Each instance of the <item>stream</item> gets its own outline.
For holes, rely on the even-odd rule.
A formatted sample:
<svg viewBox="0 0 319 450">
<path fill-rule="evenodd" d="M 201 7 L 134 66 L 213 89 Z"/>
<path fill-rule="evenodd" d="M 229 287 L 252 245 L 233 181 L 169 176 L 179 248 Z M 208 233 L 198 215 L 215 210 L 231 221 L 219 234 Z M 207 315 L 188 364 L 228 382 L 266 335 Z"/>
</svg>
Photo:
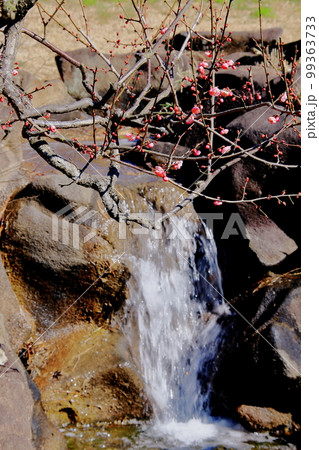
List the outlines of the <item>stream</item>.
<svg viewBox="0 0 319 450">
<path fill-rule="evenodd" d="M 207 386 L 202 380 L 213 379 L 213 374 L 205 373 L 205 362 L 214 358 L 223 331 L 219 321 L 222 316 L 232 314 L 223 298 L 220 273 L 217 262 L 216 247 L 210 229 L 204 228 L 204 232 L 198 233 L 198 224 L 180 219 L 174 225 L 168 224 L 164 238 L 159 239 L 156 235 L 137 236 L 138 245 L 129 258 L 131 277 L 129 281 L 130 297 L 127 302 L 121 322 L 122 329 L 130 347 L 131 361 L 142 379 L 153 413 L 152 420 L 144 423 L 133 421 L 123 424 L 101 425 L 93 427 L 69 427 L 63 430 L 69 440 L 69 449 L 95 448 L 116 449 L 190 450 L 235 449 L 282 449 L 295 447 L 266 434 L 248 433 L 239 425 L 228 419 L 212 417 L 210 410 L 210 389 L 214 389 L 211 383 Z"/>
</svg>

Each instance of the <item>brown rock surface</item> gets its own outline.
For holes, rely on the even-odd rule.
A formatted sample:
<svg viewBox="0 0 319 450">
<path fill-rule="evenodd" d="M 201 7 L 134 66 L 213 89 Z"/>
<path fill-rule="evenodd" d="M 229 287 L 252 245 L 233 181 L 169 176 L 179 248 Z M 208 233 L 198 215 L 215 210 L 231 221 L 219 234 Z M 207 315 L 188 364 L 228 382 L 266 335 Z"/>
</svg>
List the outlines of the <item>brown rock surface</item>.
<svg viewBox="0 0 319 450">
<path fill-rule="evenodd" d="M 237 411 L 240 422 L 244 427 L 253 432 L 268 431 L 275 434 L 286 435 L 290 435 L 295 427 L 290 413 L 281 413 L 272 408 L 258 407 L 256 406 L 242 405 L 237 408 Z"/>
<path fill-rule="evenodd" d="M 69 423 L 92 423 L 101 421 L 110 422 L 134 418 L 141 419 L 147 418 L 150 413 L 150 409 L 143 393 L 142 383 L 133 367 L 128 363 L 129 357 L 125 340 L 116 327 L 98 327 L 93 324 L 80 324 L 63 329 L 56 333 L 45 335 L 35 346 L 36 353 L 30 359 L 28 367 L 42 394 L 42 403 L 46 413 L 52 422 L 58 426 Z"/>
</svg>

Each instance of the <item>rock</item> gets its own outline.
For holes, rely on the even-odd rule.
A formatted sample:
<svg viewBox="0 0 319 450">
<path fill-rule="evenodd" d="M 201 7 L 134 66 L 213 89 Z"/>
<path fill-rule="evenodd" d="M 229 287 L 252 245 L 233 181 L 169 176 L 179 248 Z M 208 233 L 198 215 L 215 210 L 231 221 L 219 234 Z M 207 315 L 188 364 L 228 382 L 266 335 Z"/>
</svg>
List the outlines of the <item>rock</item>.
<svg viewBox="0 0 319 450">
<path fill-rule="evenodd" d="M 255 52 L 251 51 L 243 52 L 245 51 L 240 51 L 232 53 L 231 53 L 227 55 L 227 59 L 231 59 L 235 62 L 239 63 L 240 66 L 244 66 L 248 65 L 249 66 L 253 66 L 263 62 L 263 58 L 261 54 L 256 54 Z"/>
<path fill-rule="evenodd" d="M 239 422 L 249 431 L 254 432 L 269 431 L 271 434 L 289 436 L 294 431 L 295 427 L 290 413 L 281 413 L 272 408 L 266 408 L 254 406 L 242 405 L 237 408 Z"/>
<path fill-rule="evenodd" d="M 259 29 L 258 31 L 247 31 L 231 32 L 231 42 L 225 42 L 223 46 L 223 53 L 227 54 L 237 51 L 248 51 L 257 46 L 255 41 L 260 42 L 261 38 Z M 203 31 L 203 32 L 194 33 L 191 39 L 191 49 L 198 51 L 207 50 L 211 48 L 211 33 Z M 273 44 L 278 40 L 284 29 L 277 27 L 279 28 L 269 28 L 263 30 L 263 41 L 265 45 Z M 177 50 L 180 50 L 187 34 L 186 31 L 175 35 L 171 42 L 172 47 Z"/>
<path fill-rule="evenodd" d="M 38 79 L 35 75 L 24 70 L 20 70 L 16 80 L 20 87 L 27 93 L 32 93 L 32 105 L 37 108 L 48 105 L 66 105 L 74 102 L 74 98 L 68 93 L 66 85 L 61 79 L 43 80 Z M 90 116 L 79 110 L 60 114 L 51 114 L 50 119 L 55 120 L 72 120 L 78 118 L 86 118 Z"/>
<path fill-rule="evenodd" d="M 60 316 L 83 292 L 87 288 L 91 287 L 85 297 L 79 299 L 77 308 L 63 315 L 59 323 L 74 321 L 76 315 L 83 320 L 105 320 L 111 312 L 118 309 L 125 298 L 125 281 L 128 276 L 127 270 L 117 260 L 120 253 L 115 252 L 110 237 L 110 226 L 114 235 L 118 234 L 117 224 L 109 226 L 104 220 L 104 228 L 98 233 L 98 217 L 97 208 L 90 213 L 88 207 L 99 199 L 95 192 L 76 186 L 67 189 L 69 197 L 55 195 L 55 190 L 60 184 L 68 184 L 67 178 L 59 176 L 38 179 L 20 194 L 22 198 L 16 200 L 6 222 L 6 230 L 2 249 L 10 281 L 22 305 L 33 316 L 38 329 L 44 329 L 57 320 Z M 84 224 L 72 224 L 72 214 L 77 217 L 76 209 L 81 208 Z M 61 221 L 63 207 L 66 220 Z M 60 218 L 53 216 L 54 212 L 60 214 Z M 40 200 L 33 200 L 34 195 Z M 88 239 L 91 232 L 93 239 Z M 85 221 L 86 213 L 89 217 Z M 111 264 L 112 270 L 108 269 Z"/>
<path fill-rule="evenodd" d="M 298 274 L 287 274 L 288 279 L 284 277 L 273 276 L 268 278 L 255 289 L 255 299 L 260 305 L 252 321 L 253 325 L 257 328 L 262 328 L 264 336 L 272 343 L 275 354 L 272 360 L 276 362 L 280 376 L 293 380 L 299 380 L 301 370 L 300 361 L 301 351 L 300 343 L 301 337 L 301 293 L 298 284 Z M 290 281 L 288 276 L 295 277 L 296 281 Z M 268 320 L 270 311 L 273 311 L 273 315 Z M 258 358 L 258 354 L 256 354 L 256 361 Z M 259 303 L 259 298 L 263 298 Z"/>
<path fill-rule="evenodd" d="M 107 63 L 96 53 L 92 52 L 88 49 L 77 49 L 79 50 L 67 51 L 68 55 L 87 66 L 87 76 L 91 83 L 93 83 L 93 74 L 90 69 L 98 68 L 97 80 L 95 88 L 99 95 L 103 96 L 109 89 L 112 83 L 118 81 L 118 76 L 111 71 Z M 80 70 L 60 56 L 56 56 L 56 62 L 60 75 L 65 84 L 70 95 L 77 99 L 83 98 L 89 95 L 83 86 L 82 81 L 82 76 Z M 148 96 L 155 96 L 159 92 L 164 91 L 169 85 L 162 69 L 160 67 L 158 61 L 155 56 L 150 59 L 151 67 L 151 84 Z M 173 84 L 177 90 L 181 90 L 181 83 L 185 75 L 192 76 L 192 69 L 190 59 L 184 55 L 178 61 L 174 67 L 173 80 Z M 134 66 L 140 55 L 131 53 L 133 54 L 114 55 L 111 59 L 112 64 L 117 72 L 125 74 L 128 70 Z M 147 84 L 148 74 L 148 64 L 146 63 L 139 68 L 139 73 L 138 77 L 134 74 L 130 82 L 133 97 L 139 95 Z M 118 106 L 123 107 L 132 104 L 132 96 L 123 91 L 118 101 Z M 167 58 L 166 53 L 162 49 L 159 53 L 165 62 Z M 170 61 L 174 59 L 178 52 L 171 52 Z"/>
<path fill-rule="evenodd" d="M 255 207 L 252 205 L 238 205 L 238 210 L 243 220 L 245 227 L 247 240 L 249 241 L 248 245 L 250 249 L 256 256 L 260 264 L 264 266 L 274 266 L 280 263 L 289 255 L 290 255 L 296 251 L 298 247 L 294 240 L 288 236 L 278 227 L 274 221 L 256 211 Z"/>
<path fill-rule="evenodd" d="M 246 66 L 238 66 L 235 70 L 231 69 L 219 70 L 215 75 L 215 81 L 216 85 L 220 88 L 228 87 L 233 90 L 241 91 L 244 84 L 248 81 L 250 81 L 249 76 L 249 72 Z M 251 78 L 255 90 L 261 92 L 263 88 L 265 88 L 267 84 L 267 80 L 264 67 L 259 66 L 253 66 L 250 68 Z M 269 76 L 269 81 L 277 77 L 277 71 L 272 68 L 268 68 Z"/>
<path fill-rule="evenodd" d="M 1 140 L 0 147 L 0 155 L 2 163 L 0 173 L 0 209 L 1 219 L 0 232 L 1 234 L 5 226 L 4 211 L 8 206 L 10 212 L 10 197 L 29 182 L 27 175 L 21 167 L 22 155 L 20 139 L 21 127 L 15 125 L 11 130 L 7 137 Z M 20 304 L 11 286 L 1 258 L 0 263 L 0 283 L 1 287 L 0 298 L 0 308 L 8 334 L 8 342 L 16 352 L 30 336 L 32 325 L 32 319 L 23 308 Z"/>
<path fill-rule="evenodd" d="M 282 45 L 283 55 L 285 60 L 290 63 L 294 60 L 299 60 L 301 55 L 301 40 L 297 40 L 297 41 L 290 42 Z M 273 52 L 278 53 L 278 43 L 274 43 L 269 46 L 268 51 L 271 55 Z"/>
<path fill-rule="evenodd" d="M 35 346 L 35 354 L 29 360 L 28 367 L 41 392 L 43 406 L 47 415 L 54 424 L 58 426 L 74 423 L 87 424 L 97 422 L 112 422 L 119 420 L 139 419 L 144 420 L 149 418 L 151 410 L 143 392 L 142 382 L 133 366 L 128 363 L 129 358 L 127 344 L 120 331 L 115 327 L 98 327 L 93 324 L 78 323 L 69 327 L 58 333 L 46 335 Z"/>
<path fill-rule="evenodd" d="M 221 214 L 220 219 L 214 221 L 214 234 L 219 253 L 219 262 L 223 275 L 225 295 L 231 298 L 241 292 L 251 288 L 251 284 L 258 281 L 272 266 L 275 272 L 278 265 L 286 264 L 286 271 L 297 268 L 300 243 L 300 201 L 296 199 L 281 198 L 285 205 L 272 198 L 257 203 L 258 209 L 252 204 L 222 204 L 217 210 L 212 208 L 212 203 L 201 199 L 195 201 L 195 209 L 200 214 L 209 211 L 213 214 Z M 300 126 L 283 130 L 277 143 L 273 143 L 253 155 L 267 162 L 264 163 L 253 158 L 244 158 L 220 174 L 217 181 L 209 186 L 204 193 L 209 196 L 240 201 L 245 187 L 245 199 L 257 199 L 283 193 L 293 193 L 297 195 L 300 191 Z M 273 110 L 264 106 L 259 109 L 247 112 L 226 125 L 229 132 L 226 137 L 233 141 L 239 132 L 243 132 L 240 141 L 241 148 L 248 149 L 262 142 L 266 135 L 270 136 L 281 128 L 285 120 L 290 120 L 286 114 L 280 114 L 278 123 L 270 124 L 266 118 L 277 113 Z M 232 235 L 225 237 L 224 233 L 230 220 L 236 221 L 236 228 Z M 278 155 L 280 165 L 293 165 L 297 167 L 288 169 L 277 166 L 277 150 L 282 153 Z M 215 139 L 216 147 L 223 144 Z M 214 170 L 218 168 L 217 162 Z"/>
<path fill-rule="evenodd" d="M 253 405 L 265 408 L 271 407 L 278 411 L 291 415 L 293 421 L 297 424 L 289 432 L 297 433 L 300 422 L 300 356 L 301 352 L 300 339 L 300 275 L 297 270 L 277 275 L 273 273 L 259 282 L 254 291 L 238 297 L 233 304 L 236 314 L 224 322 L 224 336 L 218 352 L 220 359 L 213 363 L 218 366 L 212 381 L 214 392 L 211 402 L 216 414 L 223 414 L 234 415 L 234 411 L 241 405 Z M 207 373 L 213 373 L 213 366 L 207 364 Z"/>
<path fill-rule="evenodd" d="M 246 189 L 246 197 L 250 198 L 280 194 L 284 192 L 298 194 L 300 190 L 300 124 L 284 130 L 278 137 L 278 142 L 272 143 L 254 155 L 263 159 L 266 163 L 261 162 L 252 158 L 246 158 L 231 168 L 232 185 L 237 199 L 241 198 L 243 190 L 242 186 L 249 177 Z M 262 136 L 270 136 L 279 131 L 289 117 L 285 114 L 279 114 L 279 122 L 271 125 L 266 118 L 277 113 L 266 106 L 254 111 L 249 111 L 228 124 L 229 134 L 226 136 L 233 140 L 239 130 L 245 130 L 240 140 L 240 144 L 243 148 L 247 149 L 259 144 L 266 138 Z M 291 202 L 286 199 L 281 200 L 287 200 L 286 205 L 273 200 L 263 202 L 262 209 L 267 216 L 271 219 L 290 237 L 298 243 L 300 242 L 300 227 L 298 217 L 300 204 L 298 200 Z M 276 166 L 277 161 L 283 165 L 292 165 L 297 167 L 287 170 L 282 167 Z"/>
<path fill-rule="evenodd" d="M 8 340 L 4 326 L 2 315 L 0 315 L 0 352 L 1 356 L 0 371 L 0 407 L 2 412 L 0 419 L 0 445 L 1 449 L 8 450 L 12 448 L 23 449 L 36 449 L 63 450 L 67 448 L 63 437 L 51 424 L 44 415 L 40 401 L 41 400 L 39 391 L 34 383 L 28 377 L 19 359 L 10 349 L 8 345 Z"/>
<path fill-rule="evenodd" d="M 35 107 L 39 107 L 50 104 L 50 105 L 65 104 L 70 103 L 73 101 L 72 97 L 68 94 L 65 86 L 61 80 L 57 79 L 56 80 L 44 81 L 39 79 L 33 74 L 27 71 L 23 70 L 19 70 L 19 74 L 17 76 L 17 82 L 22 89 L 27 93 L 32 92 L 32 103 Z M 53 85 L 48 87 L 48 84 Z M 45 89 L 41 88 L 45 87 Z"/>
<path fill-rule="evenodd" d="M 127 296 L 126 281 L 130 275 L 125 254 L 129 247 L 131 253 L 138 250 L 135 234 L 140 231 L 137 226 L 124 227 L 108 217 L 103 209 L 96 192 L 70 183 L 65 176 L 54 173 L 35 179 L 15 196 L 10 209 L 5 212 L 5 227 L 1 247 L 2 254 L 11 285 L 21 305 L 32 318 L 32 336 L 27 343 L 32 350 L 25 355 L 24 363 L 41 392 L 44 410 L 55 425 L 122 420 L 136 418 L 145 419 L 150 416 L 151 410 L 143 391 L 142 383 L 136 369 L 131 364 L 126 342 L 121 331 L 121 307 Z M 131 169 L 126 173 L 123 169 L 116 191 L 135 212 L 148 214 L 151 203 L 157 211 L 165 211 L 177 203 L 181 196 L 181 191 L 173 189 L 160 179 L 138 173 Z M 107 173 L 108 167 L 100 163 L 95 169 Z"/>
</svg>

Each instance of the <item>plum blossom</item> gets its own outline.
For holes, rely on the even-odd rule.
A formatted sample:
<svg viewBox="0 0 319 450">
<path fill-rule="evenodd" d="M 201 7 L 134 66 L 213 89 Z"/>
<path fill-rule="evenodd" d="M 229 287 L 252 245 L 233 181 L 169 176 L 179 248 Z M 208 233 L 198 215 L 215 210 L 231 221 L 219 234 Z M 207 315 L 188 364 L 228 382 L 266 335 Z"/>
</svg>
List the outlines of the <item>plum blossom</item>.
<svg viewBox="0 0 319 450">
<path fill-rule="evenodd" d="M 274 124 L 278 122 L 279 122 L 280 118 L 279 120 L 279 116 L 269 116 L 267 119 L 269 123 Z"/>
<path fill-rule="evenodd" d="M 230 129 L 225 128 L 221 130 L 220 133 L 221 135 L 225 135 L 228 134 L 229 130 Z"/>
<path fill-rule="evenodd" d="M 172 165 L 172 169 L 175 170 L 177 170 L 181 168 L 183 164 L 183 161 L 177 161 Z"/>
<path fill-rule="evenodd" d="M 194 156 L 200 156 L 201 152 L 200 150 L 194 148 L 193 150 L 192 148 L 192 152 Z"/>
<path fill-rule="evenodd" d="M 129 141 L 133 141 L 132 142 L 136 140 L 136 136 L 134 134 L 130 133 L 125 133 L 125 135 Z"/>
<path fill-rule="evenodd" d="M 230 88 L 227 87 L 225 88 L 220 91 L 220 96 L 222 97 L 226 97 L 233 96 L 233 94 Z"/>
<path fill-rule="evenodd" d="M 230 67 L 234 69 L 236 69 L 236 66 L 233 60 L 229 59 L 225 61 L 221 64 L 221 68 L 224 69 L 228 69 Z"/>
<path fill-rule="evenodd" d="M 194 121 L 195 117 L 192 113 L 185 121 L 185 123 L 189 125 L 193 123 Z"/>
<path fill-rule="evenodd" d="M 215 200 L 214 203 L 215 206 L 219 206 L 222 205 L 222 201 L 221 200 Z M 219 197 L 217 198 L 219 199 Z"/>
<path fill-rule="evenodd" d="M 192 113 L 195 115 L 200 113 L 202 108 L 202 106 L 198 107 L 200 106 L 195 105 L 192 109 Z"/>
<path fill-rule="evenodd" d="M 208 65 L 207 61 L 204 60 L 200 62 L 199 65 L 199 69 L 200 67 L 207 68 L 209 64 Z"/>
<path fill-rule="evenodd" d="M 54 133 L 54 131 L 55 133 L 57 129 L 56 128 L 54 125 L 52 125 L 47 129 L 50 131 Z"/>
<path fill-rule="evenodd" d="M 221 91 L 220 90 L 218 87 L 211 87 L 209 91 L 209 95 L 214 96 L 212 97 L 219 96 Z"/>
<path fill-rule="evenodd" d="M 218 149 L 218 151 L 223 154 L 224 154 L 228 153 L 231 149 L 231 146 L 225 146 L 223 147 Z"/>
<path fill-rule="evenodd" d="M 160 166 L 156 166 L 154 171 L 155 175 L 164 179 L 166 177 L 166 173 L 164 169 Z"/>
<path fill-rule="evenodd" d="M 280 97 L 280 102 L 282 102 L 282 103 L 286 101 L 287 99 L 287 92 L 284 92 Z"/>
</svg>

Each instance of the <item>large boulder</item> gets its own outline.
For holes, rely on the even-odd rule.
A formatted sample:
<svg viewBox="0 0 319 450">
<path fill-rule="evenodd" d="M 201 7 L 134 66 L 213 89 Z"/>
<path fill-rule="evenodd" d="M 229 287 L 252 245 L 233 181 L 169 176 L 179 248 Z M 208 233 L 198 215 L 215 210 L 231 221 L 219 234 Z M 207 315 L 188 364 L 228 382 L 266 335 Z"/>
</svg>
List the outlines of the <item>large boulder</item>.
<svg viewBox="0 0 319 450">
<path fill-rule="evenodd" d="M 19 350 L 26 367 L 41 392 L 44 410 L 53 423 L 58 426 L 70 423 L 88 423 L 132 419 L 146 419 L 151 415 L 151 409 L 145 396 L 141 379 L 131 362 L 127 343 L 121 331 L 121 308 L 128 295 L 126 281 L 130 276 L 126 253 L 139 252 L 139 240 L 133 238 L 141 230 L 135 225 L 130 229 L 107 216 L 96 192 L 70 183 L 65 176 L 56 173 L 37 178 L 16 194 L 9 210 L 5 212 L 5 226 L 1 248 L 3 258 L 10 283 L 21 306 L 32 319 L 29 338 Z M 162 180 L 131 170 L 122 171 L 116 193 L 128 203 L 134 212 L 149 214 L 151 203 L 156 211 L 163 212 L 176 204 L 181 196 L 181 190 L 173 189 Z M 108 167 L 101 164 L 94 170 L 107 171 Z"/>
<path fill-rule="evenodd" d="M 35 449 L 62 450 L 66 449 L 66 444 L 63 437 L 48 420 L 43 411 L 40 393 L 34 382 L 30 379 L 17 355 L 11 350 L 9 341 L 5 327 L 2 314 L 0 314 L 0 406 L 1 410 L 0 427 L 0 445 L 1 449 L 8 450 L 12 448 L 23 449 Z"/>
<path fill-rule="evenodd" d="M 45 335 L 34 346 L 34 355 L 30 356 L 27 363 L 28 369 L 41 393 L 43 407 L 50 420 L 57 426 L 61 426 L 72 423 L 89 424 L 100 422 L 111 423 L 118 420 L 138 419 L 143 420 L 150 418 L 151 408 L 145 395 L 143 384 L 133 365 L 129 364 L 129 352 L 126 340 L 116 326 L 105 325 L 101 327 L 84 322 L 72 325 L 52 334 Z"/>
<path fill-rule="evenodd" d="M 300 166 L 300 125 L 295 126 L 282 130 L 277 140 L 262 148 L 251 157 L 245 157 L 232 166 L 220 173 L 214 182 L 206 189 L 205 194 L 239 202 L 232 204 L 223 203 L 219 208 L 203 199 L 196 199 L 195 208 L 198 213 L 220 214 L 222 218 L 214 221 L 214 233 L 219 251 L 219 261 L 223 275 L 225 293 L 231 297 L 241 290 L 249 289 L 252 283 L 263 277 L 268 270 L 288 270 L 297 267 L 299 255 L 298 251 L 300 244 L 300 200 L 296 197 L 276 199 L 270 196 L 285 193 L 298 194 L 300 190 L 300 170 L 296 168 L 285 169 L 284 164 Z M 286 113 L 279 114 L 279 122 L 271 124 L 266 120 L 269 116 L 278 114 L 274 109 L 264 106 L 255 110 L 246 112 L 226 125 L 229 131 L 226 137 L 233 141 L 241 132 L 240 146 L 246 150 L 260 144 L 268 137 L 279 131 L 290 117 Z M 224 232 L 229 220 L 236 220 L 237 226 L 232 235 L 225 237 Z M 264 196 L 264 201 L 248 203 L 248 199 L 257 199 Z M 227 160 L 222 159 L 214 165 L 215 170 Z M 221 146 L 226 144 L 216 139 L 215 146 Z M 247 203 L 239 203 L 243 197 Z M 284 264 L 285 268 L 277 269 Z"/>
<path fill-rule="evenodd" d="M 9 449 L 13 447 L 21 449 L 62 449 L 66 448 L 63 438 L 48 420 L 43 411 L 39 390 L 29 377 L 17 356 L 18 350 L 23 347 L 25 342 L 29 340 L 34 323 L 32 318 L 20 303 L 8 279 L 8 272 L 0 258 L 0 283 L 1 287 L 0 300 L 0 368 L 1 373 L 0 394 L 1 401 L 0 446 L 4 449 Z M 10 211 L 12 206 L 11 198 L 29 182 L 28 174 L 22 166 L 22 156 L 20 136 L 22 127 L 14 125 L 7 136 L 2 136 L 0 147 L 0 154 L 2 163 L 0 173 L 0 191 L 1 233 L 5 226 L 4 211 Z M 23 403 L 23 410 L 20 409 Z"/>
<path fill-rule="evenodd" d="M 216 413 L 226 412 L 231 413 L 236 417 L 236 409 L 241 405 L 249 405 L 267 408 L 272 408 L 283 413 L 291 414 L 292 419 L 296 424 L 300 424 L 300 329 L 301 325 L 300 308 L 300 273 L 293 271 L 280 275 L 271 274 L 259 282 L 253 293 L 241 294 L 233 304 L 235 310 L 233 318 L 229 318 L 225 326 L 224 339 L 220 347 L 218 367 L 213 383 L 215 394 L 211 404 L 215 407 Z M 295 426 L 292 430 L 289 426 L 289 432 L 297 432 L 299 427 Z M 286 434 L 284 426 L 281 431 Z"/>
<path fill-rule="evenodd" d="M 231 41 L 227 41 L 223 43 L 223 53 L 228 54 L 237 51 L 247 51 L 256 48 L 256 42 L 261 43 L 261 35 L 260 30 L 256 31 L 236 31 L 231 33 Z M 213 48 L 212 41 L 212 35 L 208 32 L 204 31 L 195 33 L 191 37 L 190 44 L 191 50 L 201 51 Z M 281 35 L 282 35 L 283 29 L 279 27 L 263 29 L 263 41 L 265 45 L 274 45 Z M 170 43 L 175 50 L 180 50 L 188 33 L 184 32 L 176 34 Z"/>
<path fill-rule="evenodd" d="M 85 65 L 86 69 L 87 78 L 98 94 L 102 96 L 107 93 L 112 84 L 118 80 L 117 74 L 112 70 L 104 59 L 96 53 L 88 49 L 79 49 L 66 52 L 68 55 Z M 88 94 L 82 83 L 82 75 L 80 69 L 76 67 L 62 57 L 57 55 L 56 62 L 60 75 L 66 86 L 69 94 L 76 99 L 87 97 Z M 130 94 L 125 89 L 116 101 L 118 106 L 125 107 L 132 103 L 135 97 L 143 91 L 147 84 L 149 75 L 149 66 L 147 61 L 130 77 L 129 84 Z M 154 96 L 168 87 L 169 83 L 157 58 L 154 56 L 149 59 L 151 75 L 150 82 L 151 83 L 147 97 Z M 169 76 L 171 77 L 175 89 L 179 91 L 183 80 L 184 76 L 192 76 L 191 60 L 184 54 L 177 62 Z M 117 73 L 125 75 L 130 70 L 143 54 L 132 54 L 113 55 L 109 59 Z M 168 57 L 164 50 L 160 49 L 158 53 L 166 65 Z M 169 61 L 173 61 L 178 52 L 173 51 L 169 57 Z M 98 73 L 93 74 L 96 68 Z"/>
</svg>

